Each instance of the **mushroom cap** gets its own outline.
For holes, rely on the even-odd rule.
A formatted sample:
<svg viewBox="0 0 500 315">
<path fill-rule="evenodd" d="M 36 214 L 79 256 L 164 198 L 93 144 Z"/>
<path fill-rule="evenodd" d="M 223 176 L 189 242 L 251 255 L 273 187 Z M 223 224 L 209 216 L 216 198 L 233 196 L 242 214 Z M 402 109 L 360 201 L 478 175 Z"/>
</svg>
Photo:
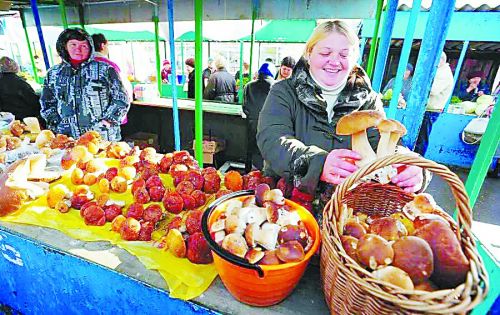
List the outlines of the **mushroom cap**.
<svg viewBox="0 0 500 315">
<path fill-rule="evenodd" d="M 377 128 L 378 128 L 380 132 L 386 132 L 397 133 L 403 135 L 407 134 L 407 130 L 403 124 L 396 120 L 392 119 L 384 119 L 378 124 Z"/>
<path fill-rule="evenodd" d="M 336 133 L 339 135 L 349 135 L 354 134 L 358 132 L 363 131 L 371 127 L 376 126 L 380 123 L 381 120 L 385 118 L 384 114 L 379 111 L 373 110 L 364 110 L 362 111 L 356 111 L 342 117 L 339 120 L 336 127 Z"/>
</svg>

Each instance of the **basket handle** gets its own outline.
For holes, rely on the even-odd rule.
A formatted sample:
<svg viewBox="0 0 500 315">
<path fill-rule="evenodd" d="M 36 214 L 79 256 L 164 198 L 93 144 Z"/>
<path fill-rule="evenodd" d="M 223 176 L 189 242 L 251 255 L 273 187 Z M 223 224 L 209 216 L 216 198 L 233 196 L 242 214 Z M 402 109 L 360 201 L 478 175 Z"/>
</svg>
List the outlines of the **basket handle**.
<svg viewBox="0 0 500 315">
<path fill-rule="evenodd" d="M 327 215 L 329 220 L 335 219 L 339 220 L 342 209 L 342 199 L 349 189 L 358 181 L 365 176 L 381 168 L 395 164 L 415 165 L 439 175 L 442 178 L 448 183 L 454 196 L 458 210 L 458 222 L 459 226 L 464 228 L 467 235 L 474 241 L 471 230 L 472 214 L 472 210 L 470 206 L 469 198 L 466 192 L 464 185 L 457 175 L 450 171 L 448 167 L 415 155 L 409 154 L 397 154 L 380 158 L 361 168 L 352 174 L 342 183 L 338 185 L 333 195 L 331 201 L 334 207 L 328 207 Z M 334 213 L 330 210 L 334 208 Z"/>
</svg>

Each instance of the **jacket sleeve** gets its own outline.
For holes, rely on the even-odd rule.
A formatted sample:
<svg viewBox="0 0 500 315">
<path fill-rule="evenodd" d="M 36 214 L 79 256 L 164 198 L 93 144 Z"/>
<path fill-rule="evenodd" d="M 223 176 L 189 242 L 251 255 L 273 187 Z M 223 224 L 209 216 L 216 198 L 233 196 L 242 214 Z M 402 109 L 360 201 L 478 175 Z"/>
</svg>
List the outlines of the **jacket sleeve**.
<svg viewBox="0 0 500 315">
<path fill-rule="evenodd" d="M 210 76 L 208 83 L 204 91 L 204 98 L 210 100 L 216 99 L 215 98 L 215 90 L 216 80 L 214 76 Z"/>
<path fill-rule="evenodd" d="M 58 113 L 57 106 L 57 99 L 51 86 L 50 83 L 52 75 L 52 72 L 49 70 L 45 79 L 40 99 L 41 110 L 40 113 L 42 117 L 47 123 L 47 128 L 54 131 L 60 122 L 61 118 Z"/>
<path fill-rule="evenodd" d="M 311 194 L 315 193 L 323 167 L 328 152 L 316 146 L 308 146 L 295 137 L 293 111 L 291 107 L 294 101 L 293 91 L 285 89 L 285 83 L 273 86 L 266 100 L 259 117 L 257 132 L 257 143 L 261 153 L 266 163 L 266 167 L 270 167 L 275 174 L 291 179 L 296 171 L 293 164 L 300 164 L 302 169 L 298 172 L 302 175 L 297 186 L 302 191 Z"/>
<path fill-rule="evenodd" d="M 109 83 L 110 99 L 108 107 L 103 114 L 103 119 L 111 122 L 116 125 L 119 125 L 129 110 L 130 104 L 129 98 L 126 90 L 117 72 L 110 66 L 108 70 L 109 76 Z"/>
<path fill-rule="evenodd" d="M 245 86 L 241 88 L 243 88 L 243 101 L 242 108 L 248 120 L 249 115 L 248 104 L 248 93 L 247 88 L 248 90 L 248 85 Z"/>
</svg>

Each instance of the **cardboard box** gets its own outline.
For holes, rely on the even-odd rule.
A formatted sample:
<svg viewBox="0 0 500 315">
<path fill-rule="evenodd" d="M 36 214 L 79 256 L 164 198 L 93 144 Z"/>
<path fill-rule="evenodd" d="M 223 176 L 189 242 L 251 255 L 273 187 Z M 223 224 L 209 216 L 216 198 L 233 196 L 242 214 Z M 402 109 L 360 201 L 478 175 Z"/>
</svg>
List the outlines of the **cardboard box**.
<svg viewBox="0 0 500 315">
<path fill-rule="evenodd" d="M 226 140 L 213 137 L 212 137 L 208 141 L 209 137 L 208 136 L 204 136 L 203 145 L 203 163 L 210 164 L 214 164 L 214 155 L 219 152 L 223 151 L 225 148 L 225 141 Z M 195 140 L 193 140 L 193 150 L 195 150 L 195 146 L 196 146 Z"/>
<path fill-rule="evenodd" d="M 159 135 L 150 133 L 142 132 L 138 132 L 129 136 L 125 141 L 129 142 L 133 142 L 135 146 L 139 146 L 140 149 L 144 149 L 146 147 L 152 147 L 158 150 L 159 148 L 158 136 Z"/>
</svg>

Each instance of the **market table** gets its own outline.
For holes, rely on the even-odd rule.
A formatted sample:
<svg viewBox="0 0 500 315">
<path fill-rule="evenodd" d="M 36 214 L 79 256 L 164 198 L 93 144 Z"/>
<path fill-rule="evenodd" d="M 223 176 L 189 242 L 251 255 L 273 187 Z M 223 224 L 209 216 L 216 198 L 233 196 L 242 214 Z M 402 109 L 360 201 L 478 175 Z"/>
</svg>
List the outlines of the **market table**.
<svg viewBox="0 0 500 315">
<path fill-rule="evenodd" d="M 226 140 L 226 148 L 222 154 L 224 160 L 239 160 L 244 161 L 247 149 L 246 144 L 247 123 L 243 113 L 242 106 L 238 104 L 214 102 L 203 100 L 203 134 Z M 174 132 L 172 112 L 172 99 L 161 98 L 149 101 L 133 101 L 128 116 L 128 123 L 122 127 L 122 134 L 125 139 L 134 133 L 141 132 L 151 133 L 158 135 L 159 148 L 160 152 L 169 152 L 174 151 Z M 194 115 L 195 105 L 194 100 L 186 99 L 179 99 L 178 103 L 180 127 L 181 148 L 189 150 L 192 148 L 192 142 L 194 138 Z"/>
<path fill-rule="evenodd" d="M 22 313 L 69 314 L 111 313 L 124 314 L 133 313 L 152 314 L 209 314 L 218 313 L 243 314 L 327 314 L 328 310 L 322 293 L 318 265 L 310 265 L 304 276 L 291 296 L 278 305 L 265 308 L 256 308 L 237 302 L 224 287 L 218 277 L 203 294 L 190 302 L 170 298 L 164 280 L 158 272 L 146 269 L 135 256 L 107 242 L 87 242 L 76 240 L 56 230 L 35 226 L 4 222 L 0 222 L 0 268 L 3 274 L 10 274 L 3 282 L 0 294 L 0 311 L 18 311 Z"/>
</svg>

